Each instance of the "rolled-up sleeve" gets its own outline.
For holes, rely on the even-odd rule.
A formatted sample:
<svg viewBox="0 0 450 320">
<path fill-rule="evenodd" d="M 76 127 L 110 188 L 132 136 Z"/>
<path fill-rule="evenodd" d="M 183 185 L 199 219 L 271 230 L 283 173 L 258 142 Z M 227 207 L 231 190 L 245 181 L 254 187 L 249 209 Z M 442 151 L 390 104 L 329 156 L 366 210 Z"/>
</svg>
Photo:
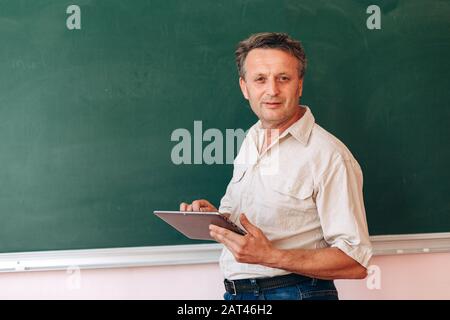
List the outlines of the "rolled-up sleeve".
<svg viewBox="0 0 450 320">
<path fill-rule="evenodd" d="M 316 198 L 317 208 L 325 240 L 330 246 L 338 248 L 363 266 L 367 268 L 372 254 L 372 247 L 369 238 L 363 196 L 363 178 L 361 169 L 358 163 L 353 159 L 345 159 L 338 157 L 318 181 L 318 190 Z"/>
</svg>

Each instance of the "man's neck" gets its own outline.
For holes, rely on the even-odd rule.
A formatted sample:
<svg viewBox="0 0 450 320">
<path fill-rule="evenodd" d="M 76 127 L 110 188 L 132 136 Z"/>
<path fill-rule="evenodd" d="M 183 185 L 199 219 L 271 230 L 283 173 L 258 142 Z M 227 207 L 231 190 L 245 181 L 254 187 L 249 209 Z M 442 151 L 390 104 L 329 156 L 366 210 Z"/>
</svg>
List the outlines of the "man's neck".
<svg viewBox="0 0 450 320">
<path fill-rule="evenodd" d="M 279 136 L 287 129 L 293 124 L 303 117 L 302 116 L 306 113 L 306 108 L 302 107 L 299 107 L 295 115 L 283 123 L 271 126 L 266 124 L 265 126 L 263 123 L 262 127 L 264 130 L 264 140 L 261 152 L 262 153 L 269 147 L 274 139 Z"/>
<path fill-rule="evenodd" d="M 265 129 L 269 129 L 271 130 L 266 130 L 266 132 L 272 130 L 278 130 L 278 135 L 280 135 L 293 124 L 303 117 L 302 116 L 306 113 L 306 107 L 298 107 L 296 113 L 290 118 L 280 123 L 262 123 L 262 128 Z"/>
</svg>

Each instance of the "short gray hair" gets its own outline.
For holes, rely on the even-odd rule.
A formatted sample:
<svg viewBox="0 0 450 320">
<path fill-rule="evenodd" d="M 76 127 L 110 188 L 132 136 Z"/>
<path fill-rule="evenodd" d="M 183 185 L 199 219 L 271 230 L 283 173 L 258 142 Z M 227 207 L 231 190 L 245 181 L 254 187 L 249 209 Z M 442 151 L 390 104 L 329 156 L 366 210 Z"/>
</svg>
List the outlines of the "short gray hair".
<svg viewBox="0 0 450 320">
<path fill-rule="evenodd" d="M 296 58 L 299 63 L 299 68 L 298 73 L 300 80 L 304 77 L 306 69 L 307 61 L 303 46 L 300 41 L 293 39 L 286 33 L 264 32 L 266 33 L 260 33 L 254 34 L 239 43 L 235 52 L 236 63 L 239 74 L 240 77 L 245 78 L 245 73 L 244 64 L 247 56 L 250 51 L 257 48 L 268 49 L 278 49 L 287 52 Z"/>
</svg>

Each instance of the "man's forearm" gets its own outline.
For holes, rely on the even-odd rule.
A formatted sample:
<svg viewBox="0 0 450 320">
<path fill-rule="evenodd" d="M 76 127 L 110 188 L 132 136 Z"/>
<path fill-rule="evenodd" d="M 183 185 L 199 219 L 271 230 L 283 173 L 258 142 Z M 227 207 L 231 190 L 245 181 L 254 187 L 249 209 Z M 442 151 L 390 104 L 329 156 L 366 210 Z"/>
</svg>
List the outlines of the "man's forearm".
<svg viewBox="0 0 450 320">
<path fill-rule="evenodd" d="M 367 277 L 366 269 L 361 265 L 343 252 L 337 248 L 325 248 L 321 249 L 308 250 L 304 249 L 294 249 L 288 250 L 274 249 L 271 256 L 264 265 L 270 267 L 281 269 L 315 278 L 326 279 L 361 279 Z"/>
</svg>

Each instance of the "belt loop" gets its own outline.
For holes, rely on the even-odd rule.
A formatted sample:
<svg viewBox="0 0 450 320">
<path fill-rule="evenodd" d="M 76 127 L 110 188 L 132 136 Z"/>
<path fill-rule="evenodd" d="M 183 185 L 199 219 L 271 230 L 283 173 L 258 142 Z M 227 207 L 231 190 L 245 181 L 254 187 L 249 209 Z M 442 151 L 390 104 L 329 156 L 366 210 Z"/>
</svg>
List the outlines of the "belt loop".
<svg viewBox="0 0 450 320">
<path fill-rule="evenodd" d="M 260 289 L 259 287 L 256 279 L 250 279 L 250 282 L 253 288 L 253 293 L 255 296 L 259 296 Z"/>
<path fill-rule="evenodd" d="M 234 281 L 232 280 L 230 280 L 232 286 L 233 292 L 231 293 L 233 296 L 237 295 L 236 286 Z"/>
</svg>

